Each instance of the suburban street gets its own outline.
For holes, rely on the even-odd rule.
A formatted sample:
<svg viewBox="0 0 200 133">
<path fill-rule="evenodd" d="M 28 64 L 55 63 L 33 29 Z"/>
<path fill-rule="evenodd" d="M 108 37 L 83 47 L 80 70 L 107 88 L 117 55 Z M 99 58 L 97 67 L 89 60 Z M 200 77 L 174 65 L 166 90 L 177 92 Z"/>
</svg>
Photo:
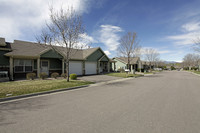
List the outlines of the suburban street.
<svg viewBox="0 0 200 133">
<path fill-rule="evenodd" d="M 187 72 L 177 71 L 165 71 L 154 75 L 129 79 L 124 81 L 104 84 L 73 90 L 29 98 L 21 100 L 11 101 L 13 102 L 0 103 L 0 132 L 3 133 L 199 133 L 200 129 L 200 77 Z"/>
</svg>

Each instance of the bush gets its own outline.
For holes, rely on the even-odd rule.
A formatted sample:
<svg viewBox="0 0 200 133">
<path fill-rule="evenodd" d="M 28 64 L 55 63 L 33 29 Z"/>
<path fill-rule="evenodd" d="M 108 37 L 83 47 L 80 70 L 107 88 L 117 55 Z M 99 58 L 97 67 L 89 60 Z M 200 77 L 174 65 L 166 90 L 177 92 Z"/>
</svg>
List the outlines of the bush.
<svg viewBox="0 0 200 133">
<path fill-rule="evenodd" d="M 70 74 L 70 79 L 75 80 L 77 79 L 77 75 L 75 74 Z"/>
<path fill-rule="evenodd" d="M 192 67 L 191 70 L 197 71 L 199 69 L 196 67 Z"/>
<path fill-rule="evenodd" d="M 41 72 L 43 73 L 40 73 L 40 78 L 43 79 L 47 78 L 48 77 L 46 73 L 45 72 Z"/>
<path fill-rule="evenodd" d="M 175 70 L 177 69 L 173 66 L 171 66 L 171 70 Z"/>
<path fill-rule="evenodd" d="M 144 72 L 144 68 L 141 68 L 141 72 Z"/>
<path fill-rule="evenodd" d="M 34 73 L 28 73 L 27 72 L 26 77 L 29 81 L 30 79 L 33 80 L 36 78 L 36 74 Z"/>
<path fill-rule="evenodd" d="M 122 68 L 118 68 L 120 69 L 116 70 L 122 73 L 124 73 L 126 71 Z"/>
<path fill-rule="evenodd" d="M 55 78 L 59 77 L 59 73 L 55 72 L 54 71 L 51 75 L 51 77 L 57 79 Z"/>
<path fill-rule="evenodd" d="M 68 74 L 64 73 L 60 75 L 62 76 L 60 77 L 66 78 L 68 76 L 66 75 Z"/>
</svg>

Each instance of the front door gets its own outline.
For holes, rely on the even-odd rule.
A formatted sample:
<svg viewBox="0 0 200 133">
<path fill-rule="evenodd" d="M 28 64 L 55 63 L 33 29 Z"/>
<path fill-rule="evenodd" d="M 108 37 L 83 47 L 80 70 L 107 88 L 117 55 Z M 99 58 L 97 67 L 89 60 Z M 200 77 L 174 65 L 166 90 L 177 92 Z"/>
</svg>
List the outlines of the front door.
<svg viewBox="0 0 200 133">
<path fill-rule="evenodd" d="M 49 74 L 49 61 L 47 60 L 42 60 L 41 63 L 41 72 L 45 72 L 48 76 Z"/>
</svg>

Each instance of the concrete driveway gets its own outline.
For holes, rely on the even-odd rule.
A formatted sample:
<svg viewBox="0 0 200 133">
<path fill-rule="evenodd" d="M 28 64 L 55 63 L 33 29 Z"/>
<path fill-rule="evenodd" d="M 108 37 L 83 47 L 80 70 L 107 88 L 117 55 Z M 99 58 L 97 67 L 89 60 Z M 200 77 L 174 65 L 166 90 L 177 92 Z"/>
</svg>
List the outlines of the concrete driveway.
<svg viewBox="0 0 200 133">
<path fill-rule="evenodd" d="M 124 81 L 105 84 L 101 84 L 100 86 L 93 86 L 85 88 L 41 96 L 0 104 L 0 132 L 3 133 L 200 133 L 200 77 L 186 72 L 170 71 L 172 72 L 164 72 L 147 77 L 128 79 Z"/>
<path fill-rule="evenodd" d="M 121 79 L 121 77 L 117 77 L 104 75 L 88 75 L 90 76 L 86 76 L 78 77 L 78 79 L 88 81 L 96 82 L 97 83 L 109 81 L 119 79 Z"/>
</svg>

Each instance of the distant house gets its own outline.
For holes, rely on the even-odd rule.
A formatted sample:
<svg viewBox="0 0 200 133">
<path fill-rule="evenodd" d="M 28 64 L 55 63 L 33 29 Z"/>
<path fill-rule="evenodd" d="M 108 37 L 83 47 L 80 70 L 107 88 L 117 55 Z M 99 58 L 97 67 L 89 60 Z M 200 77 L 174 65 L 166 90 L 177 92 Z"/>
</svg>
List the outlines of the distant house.
<svg viewBox="0 0 200 133">
<path fill-rule="evenodd" d="M 9 73 L 10 79 L 21 78 L 25 78 L 26 74 L 32 72 L 36 73 L 38 77 L 41 72 L 45 72 L 49 75 L 54 72 L 57 72 L 61 74 L 66 72 L 65 69 L 65 64 L 63 60 L 65 55 L 64 49 L 60 47 L 55 47 L 60 50 L 56 51 L 49 46 L 36 43 L 29 42 L 16 40 L 15 39 L 13 43 L 5 42 L 5 38 L 0 38 L 0 71 L 8 71 Z M 100 47 L 96 47 L 98 48 L 82 49 L 76 50 L 75 54 L 73 56 L 70 60 L 69 67 L 69 73 L 75 73 L 78 75 L 83 75 L 98 74 L 102 72 L 108 72 L 111 70 L 110 67 L 110 60 L 106 54 L 104 53 Z"/>
<path fill-rule="evenodd" d="M 133 70 L 142 72 L 147 71 L 150 69 L 150 64 L 149 62 L 140 60 L 140 58 L 138 57 L 131 57 L 130 60 L 130 66 L 129 68 L 132 73 Z M 128 68 L 128 58 L 126 57 L 116 57 L 111 60 L 116 61 L 112 63 L 112 70 L 117 71 L 120 69 L 124 69 L 124 70 Z M 154 66 L 153 63 L 151 63 L 151 67 L 153 70 Z"/>
<path fill-rule="evenodd" d="M 155 67 L 156 62 L 155 64 L 155 62 L 151 63 L 147 61 L 141 61 L 141 66 L 142 72 L 145 71 L 147 71 L 151 69 L 149 68 L 154 69 Z"/>
<path fill-rule="evenodd" d="M 126 57 L 114 57 L 116 58 L 111 59 L 115 61 L 114 65 L 112 66 L 115 71 L 118 71 L 120 69 L 127 69 L 128 67 L 128 58 Z M 140 68 L 141 68 L 140 63 L 141 62 L 139 57 L 131 57 L 130 60 L 130 64 L 129 68 L 132 73 L 133 70 L 137 71 L 139 67 Z"/>
</svg>

